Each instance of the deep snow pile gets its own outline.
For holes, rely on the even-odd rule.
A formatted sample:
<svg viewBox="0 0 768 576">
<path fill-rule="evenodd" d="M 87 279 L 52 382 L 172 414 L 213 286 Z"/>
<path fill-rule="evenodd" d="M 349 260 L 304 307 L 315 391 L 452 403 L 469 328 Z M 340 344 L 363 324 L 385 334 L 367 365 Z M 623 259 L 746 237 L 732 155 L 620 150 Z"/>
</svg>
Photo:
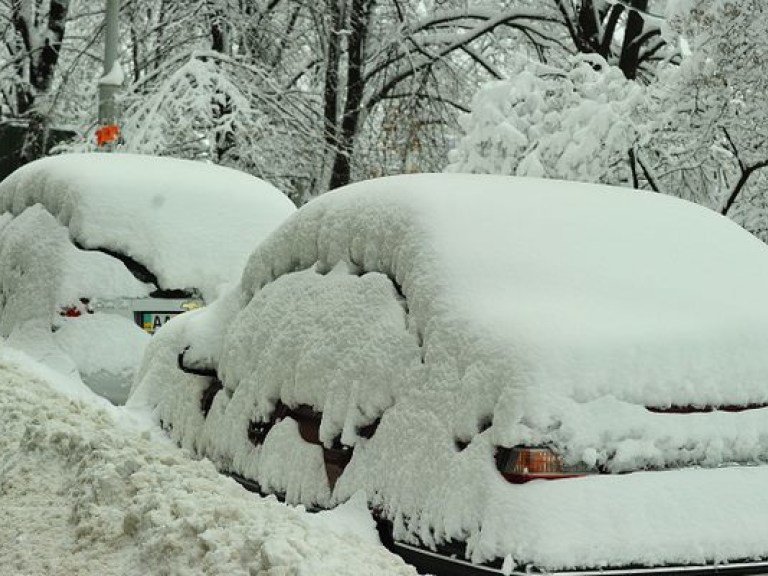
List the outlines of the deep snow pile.
<svg viewBox="0 0 768 576">
<path fill-rule="evenodd" d="M 73 240 L 84 247 L 109 249 L 130 256 L 156 274 L 161 288 L 199 288 L 207 299 L 213 299 L 222 283 L 230 282 L 238 276 L 252 248 L 296 208 L 285 196 L 270 184 L 242 172 L 214 165 L 177 159 L 125 154 L 70 154 L 45 158 L 24 166 L 0 183 L 0 212 L 11 212 L 16 215 L 38 202 L 67 227 Z"/>
<path fill-rule="evenodd" d="M 308 203 L 254 251 L 239 288 L 209 308 L 172 321 L 150 345 L 131 403 L 149 405 L 183 445 L 209 455 L 221 467 L 242 473 L 295 502 L 334 504 L 361 490 L 394 522 L 397 537 L 427 543 L 463 539 L 473 560 L 503 558 L 547 568 L 695 562 L 754 557 L 768 552 L 768 501 L 759 486 L 768 476 L 764 467 L 647 473 L 515 486 L 503 482 L 494 465 L 495 446 L 552 445 L 572 464 L 598 465 L 612 472 L 682 466 L 714 467 L 734 462 L 762 463 L 768 460 L 768 408 L 739 413 L 656 414 L 645 407 L 764 404 L 768 399 L 764 382 L 768 369 L 768 248 L 737 225 L 699 206 L 665 196 L 599 186 L 530 179 L 455 174 L 396 177 L 360 183 Z M 324 414 L 319 436 L 326 446 L 339 439 L 355 449 L 351 461 L 332 493 L 324 474 L 321 448 L 303 442 L 290 418 L 274 427 L 259 447 L 248 441 L 248 426 L 267 420 L 278 399 L 293 405 L 306 403 Z M 224 385 L 205 419 L 200 401 L 209 379 L 179 372 L 175 358 L 188 343 L 187 364 L 216 367 Z M 369 441 L 357 433 L 378 418 L 382 421 Z"/>
<path fill-rule="evenodd" d="M 341 512 L 318 517 L 248 493 L 233 482 L 218 475 L 209 462 L 194 461 L 143 425 L 141 416 L 111 407 L 75 383 L 46 373 L 6 347 L 0 358 L 0 565 L 3 573 L 33 575 L 55 573 L 108 576 L 225 574 L 238 575 L 311 574 L 316 575 L 415 574 L 414 570 L 370 540 L 375 538 L 372 521 L 358 499 L 353 501 Z"/>
</svg>

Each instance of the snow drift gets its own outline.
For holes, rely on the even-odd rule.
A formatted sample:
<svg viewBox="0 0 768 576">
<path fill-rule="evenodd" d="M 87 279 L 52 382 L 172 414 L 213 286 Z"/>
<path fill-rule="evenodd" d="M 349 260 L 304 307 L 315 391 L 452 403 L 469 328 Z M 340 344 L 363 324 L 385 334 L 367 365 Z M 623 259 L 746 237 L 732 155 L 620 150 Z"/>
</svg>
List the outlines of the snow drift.
<svg viewBox="0 0 768 576">
<path fill-rule="evenodd" d="M 5 574 L 38 574 L 59 573 L 101 576 L 144 576 L 148 574 L 234 576 L 314 574 L 319 576 L 416 575 L 414 570 L 370 540 L 376 538 L 367 510 L 353 502 L 346 510 L 320 518 L 246 492 L 233 481 L 219 475 L 209 462 L 194 460 L 145 426 L 141 414 L 110 406 L 77 383 L 49 373 L 5 347 L 0 352 L 0 528 L 0 563 Z"/>
</svg>

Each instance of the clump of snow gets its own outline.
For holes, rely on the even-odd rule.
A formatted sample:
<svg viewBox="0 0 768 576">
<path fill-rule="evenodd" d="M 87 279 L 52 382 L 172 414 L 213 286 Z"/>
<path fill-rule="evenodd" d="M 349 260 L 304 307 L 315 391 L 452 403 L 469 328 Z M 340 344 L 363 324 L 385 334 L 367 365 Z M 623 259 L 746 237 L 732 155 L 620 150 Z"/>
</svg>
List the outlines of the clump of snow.
<svg viewBox="0 0 768 576">
<path fill-rule="evenodd" d="M 506 566 L 534 563 L 544 569 L 722 561 L 766 555 L 768 501 L 756 486 L 768 477 L 765 466 L 712 470 L 731 463 L 761 464 L 768 460 L 766 408 L 742 413 L 656 414 L 645 407 L 750 405 L 768 403 L 764 380 L 768 370 L 768 248 L 737 225 L 704 208 L 670 197 L 603 186 L 511 177 L 447 174 L 392 177 L 353 185 L 311 201 L 254 250 L 238 290 L 229 294 L 225 304 L 174 320 L 151 342 L 130 405 L 149 405 L 179 443 L 211 458 L 219 467 L 243 474 L 297 504 L 340 504 L 360 491 L 394 524 L 396 538 L 428 545 L 462 539 L 472 561 L 506 558 Z M 609 476 L 516 486 L 506 483 L 495 468 L 497 446 L 551 445 L 571 464 L 581 463 L 615 472 L 684 467 L 706 468 Z M 261 446 L 249 442 L 249 424 L 268 420 L 278 399 L 293 406 L 306 403 L 324 414 L 319 434 L 326 448 L 338 439 L 354 449 L 352 459 L 332 490 L 325 475 L 321 447 L 304 442 L 290 417 L 272 428 Z M 206 418 L 200 400 L 212 379 L 180 372 L 175 359 L 188 345 L 190 357 L 217 369 L 223 383 Z M 381 419 L 371 439 L 364 438 L 359 428 Z"/>
<path fill-rule="evenodd" d="M 1 299 L 0 333 L 7 337 L 13 328 L 26 321 L 37 318 L 50 319 L 54 314 L 58 298 L 57 289 L 62 272 L 61 267 L 66 249 L 67 238 L 66 233 L 47 212 L 40 207 L 34 207 L 22 216 L 5 225 L 0 233 L 0 279 Z"/>
<path fill-rule="evenodd" d="M 234 319 L 227 330 L 218 366 L 221 377 L 233 398 L 224 420 L 212 423 L 215 429 L 253 419 L 266 422 L 277 399 L 292 406 L 304 404 L 316 407 L 325 414 L 319 432 L 321 441 L 330 445 L 337 436 L 346 445 L 354 445 L 357 439 L 356 427 L 371 423 L 392 404 L 407 382 L 407 374 L 421 366 L 420 351 L 414 337 L 407 332 L 406 312 L 390 280 L 383 274 L 371 273 L 360 276 L 350 274 L 344 263 L 324 276 L 312 269 L 284 275 L 258 293 Z"/>
<path fill-rule="evenodd" d="M 347 501 L 333 509 L 320 511 L 308 517 L 309 520 L 327 530 L 333 531 L 342 536 L 352 534 L 373 544 L 380 543 L 376 523 L 372 517 L 368 508 L 366 495 L 362 492 L 358 492 Z"/>
<path fill-rule="evenodd" d="M 0 503 L 0 563 L 7 572 L 17 574 L 63 573 L 126 576 L 153 574 L 218 575 L 314 574 L 319 575 L 415 575 L 415 571 L 379 545 L 371 545 L 369 534 L 362 537 L 343 529 L 346 518 L 311 519 L 305 512 L 247 493 L 233 481 L 220 476 L 209 462 L 193 461 L 169 442 L 141 427 L 140 421 L 115 408 L 103 409 L 97 400 L 75 392 L 76 384 L 58 383 L 70 393 L 63 395 L 40 377 L 40 371 L 16 354 L 1 354 L 0 367 Z"/>
<path fill-rule="evenodd" d="M 0 232 L 2 232 L 3 228 L 13 219 L 13 215 L 8 213 L 4 213 L 0 214 Z"/>
<path fill-rule="evenodd" d="M 215 297 L 220 286 L 237 278 L 252 248 L 295 209 L 292 203 L 273 186 L 247 174 L 223 167 L 191 161 L 137 155 L 96 153 L 92 154 L 70 154 L 45 158 L 24 166 L 0 183 L 0 211 L 18 215 L 33 204 L 40 203 L 68 229 L 70 237 L 83 247 L 107 249 L 127 255 L 145 266 L 156 275 L 161 288 L 198 288 L 209 301 Z"/>
<path fill-rule="evenodd" d="M 572 57 L 566 70 L 527 60 L 517 64 L 509 80 L 491 82 L 480 89 L 473 99 L 472 112 L 461 119 L 465 134 L 450 156 L 449 172 L 485 173 L 562 179 L 615 184 L 631 181 L 631 172 L 626 153 L 640 136 L 634 120 L 643 97 L 643 88 L 637 83 L 626 79 L 619 68 L 611 66 L 598 55 Z"/>
<path fill-rule="evenodd" d="M 214 364 L 219 357 L 223 341 L 223 336 L 232 320 L 241 307 L 239 290 L 236 285 L 232 285 L 227 289 L 223 289 L 220 297 L 209 305 L 211 312 L 203 315 L 192 312 L 184 315 L 184 320 L 194 326 L 195 338 L 195 346 L 185 352 L 185 361 L 187 366 L 205 368 Z"/>
<path fill-rule="evenodd" d="M 108 410 L 114 410 L 114 406 L 105 399 L 95 393 L 86 386 L 76 377 L 70 377 L 36 360 L 8 339 L 0 342 L 0 362 L 4 365 L 12 365 L 22 367 L 28 377 L 43 381 L 59 395 L 63 396 L 75 402 L 86 402 L 92 405 L 101 407 Z M 26 331 L 22 334 L 29 337 L 31 331 Z M 146 423 L 146 413 L 142 413 Z"/>
<path fill-rule="evenodd" d="M 116 59 L 109 71 L 98 80 L 98 84 L 103 85 L 121 86 L 125 80 L 125 76 L 119 61 Z"/>
<path fill-rule="evenodd" d="M 3 341 L 9 346 L 58 374 L 80 382 L 77 366 L 72 358 L 64 352 L 55 340 L 54 334 L 51 330 L 50 322 L 46 319 L 32 319 L 21 324 Z"/>
</svg>

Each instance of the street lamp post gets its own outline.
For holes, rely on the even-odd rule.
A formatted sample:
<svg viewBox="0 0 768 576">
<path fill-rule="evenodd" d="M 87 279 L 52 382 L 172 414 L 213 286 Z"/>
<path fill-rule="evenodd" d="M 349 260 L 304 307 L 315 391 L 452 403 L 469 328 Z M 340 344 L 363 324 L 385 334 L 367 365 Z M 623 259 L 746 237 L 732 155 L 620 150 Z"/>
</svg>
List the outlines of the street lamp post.
<svg viewBox="0 0 768 576">
<path fill-rule="evenodd" d="M 98 116 L 100 126 L 104 127 L 117 124 L 118 116 L 115 98 L 123 83 L 123 76 L 117 56 L 118 46 L 119 0 L 106 0 L 105 31 L 104 72 L 98 83 L 99 93 Z"/>
</svg>

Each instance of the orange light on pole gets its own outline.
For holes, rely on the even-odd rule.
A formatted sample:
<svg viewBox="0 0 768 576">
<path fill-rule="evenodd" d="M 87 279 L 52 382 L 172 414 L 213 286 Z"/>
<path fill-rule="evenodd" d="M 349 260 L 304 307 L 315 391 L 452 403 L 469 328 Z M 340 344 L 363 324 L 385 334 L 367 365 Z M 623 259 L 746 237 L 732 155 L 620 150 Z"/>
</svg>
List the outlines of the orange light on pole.
<svg viewBox="0 0 768 576">
<path fill-rule="evenodd" d="M 96 138 L 98 146 L 104 146 L 108 144 L 116 142 L 118 140 L 120 133 L 119 126 L 116 124 L 108 124 L 96 130 Z"/>
</svg>

